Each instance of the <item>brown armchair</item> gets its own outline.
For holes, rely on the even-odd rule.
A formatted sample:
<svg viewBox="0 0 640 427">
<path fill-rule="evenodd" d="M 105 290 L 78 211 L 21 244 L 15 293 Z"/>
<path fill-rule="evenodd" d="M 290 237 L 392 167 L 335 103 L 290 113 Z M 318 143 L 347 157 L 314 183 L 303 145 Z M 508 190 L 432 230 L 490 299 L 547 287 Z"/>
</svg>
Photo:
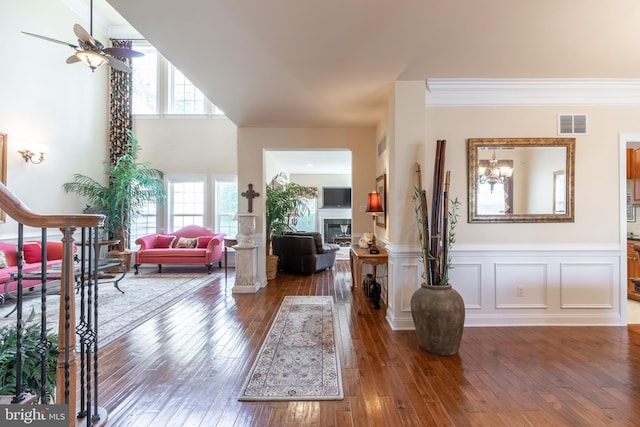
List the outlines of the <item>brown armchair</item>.
<svg viewBox="0 0 640 427">
<path fill-rule="evenodd" d="M 272 237 L 272 242 L 273 254 L 279 256 L 278 265 L 278 269 L 290 272 L 307 274 L 311 274 L 328 268 L 332 268 L 335 262 L 336 254 L 340 247 L 334 244 L 323 244 L 321 234 L 317 232 L 294 232 Z"/>
</svg>

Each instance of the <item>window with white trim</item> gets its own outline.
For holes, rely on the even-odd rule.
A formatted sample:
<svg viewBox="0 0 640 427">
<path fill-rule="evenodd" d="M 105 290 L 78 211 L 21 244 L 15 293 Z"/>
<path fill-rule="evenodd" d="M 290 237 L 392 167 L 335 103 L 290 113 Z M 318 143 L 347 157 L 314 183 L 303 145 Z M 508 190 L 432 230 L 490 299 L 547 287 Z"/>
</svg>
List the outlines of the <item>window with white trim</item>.
<svg viewBox="0 0 640 427">
<path fill-rule="evenodd" d="M 148 235 L 153 234 L 157 232 L 157 207 L 155 202 L 151 201 L 146 204 L 140 211 L 139 215 L 131 222 L 130 235 L 130 240 L 132 247 L 135 247 L 134 243 L 136 239 Z"/>
<path fill-rule="evenodd" d="M 214 177 L 215 187 L 215 205 L 214 209 L 215 213 L 214 231 L 224 233 L 228 236 L 235 237 L 238 231 L 238 223 L 235 217 L 238 211 L 238 186 L 236 177 Z"/>
<path fill-rule="evenodd" d="M 178 230 L 188 225 L 196 225 L 204 227 L 205 211 L 205 184 L 203 180 L 175 180 L 169 182 L 169 228 L 171 232 Z"/>
<path fill-rule="evenodd" d="M 169 63 L 168 88 L 169 101 L 168 104 L 168 113 L 173 114 L 207 114 L 207 101 L 203 93 L 194 85 L 173 65 Z"/>
<path fill-rule="evenodd" d="M 145 41 L 134 41 L 132 48 L 145 54 L 145 56 L 132 59 L 132 113 L 137 116 L 154 115 L 194 115 L 206 117 L 213 116 L 224 116 L 224 112 L 210 102 L 198 88 L 194 85 L 175 67 L 167 60 L 151 45 Z"/>
<path fill-rule="evenodd" d="M 145 45 L 135 46 L 135 50 L 144 54 L 144 56 L 136 58 L 132 61 L 132 111 L 136 114 L 150 114 L 157 115 L 159 112 L 159 102 L 158 98 L 159 86 L 159 60 L 157 51 L 151 46 L 147 44 Z"/>
</svg>

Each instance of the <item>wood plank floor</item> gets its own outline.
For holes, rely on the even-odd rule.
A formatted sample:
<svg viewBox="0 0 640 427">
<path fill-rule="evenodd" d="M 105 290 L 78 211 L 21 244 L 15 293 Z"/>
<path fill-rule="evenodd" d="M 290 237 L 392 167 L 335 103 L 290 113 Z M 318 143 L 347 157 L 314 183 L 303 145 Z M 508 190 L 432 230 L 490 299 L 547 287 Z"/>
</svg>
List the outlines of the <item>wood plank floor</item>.
<svg viewBox="0 0 640 427">
<path fill-rule="evenodd" d="M 466 328 L 459 355 L 444 357 L 436 356 L 418 349 L 413 331 L 392 332 L 384 318 L 385 309 L 373 310 L 363 297 L 360 289 L 351 294 L 348 261 L 338 261 L 334 269 L 310 276 L 278 274 L 278 278 L 256 294 L 231 294 L 234 278 L 230 273 L 226 288 L 224 278 L 200 290 L 101 350 L 100 357 L 100 403 L 109 413 L 109 426 L 438 426 L 640 426 L 640 327 L 524 327 Z M 237 397 L 284 295 L 329 295 L 334 297 L 342 350 L 341 361 L 345 399 L 340 401 L 286 402 L 238 402 Z"/>
</svg>

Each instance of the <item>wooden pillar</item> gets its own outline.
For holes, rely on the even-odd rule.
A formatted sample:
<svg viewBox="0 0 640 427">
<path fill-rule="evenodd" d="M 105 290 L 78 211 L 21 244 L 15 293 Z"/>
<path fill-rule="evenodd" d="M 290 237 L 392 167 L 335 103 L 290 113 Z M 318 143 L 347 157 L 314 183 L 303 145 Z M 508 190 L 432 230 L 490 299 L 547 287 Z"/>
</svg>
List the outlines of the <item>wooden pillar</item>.
<svg viewBox="0 0 640 427">
<path fill-rule="evenodd" d="M 73 234 L 76 228 L 61 228 L 63 247 L 60 290 L 60 302 L 58 336 L 58 347 L 59 355 L 57 360 L 56 381 L 56 404 L 67 404 L 69 408 L 69 426 L 75 426 L 77 412 L 76 408 L 77 376 L 76 355 L 75 346 L 76 342 L 75 323 L 74 272 L 73 249 L 74 243 Z M 69 376 L 67 385 L 65 375 L 65 366 L 67 362 L 65 355 L 67 348 L 69 352 L 68 365 Z M 68 329 L 64 327 L 68 322 Z M 65 397 L 65 390 L 69 392 Z"/>
</svg>

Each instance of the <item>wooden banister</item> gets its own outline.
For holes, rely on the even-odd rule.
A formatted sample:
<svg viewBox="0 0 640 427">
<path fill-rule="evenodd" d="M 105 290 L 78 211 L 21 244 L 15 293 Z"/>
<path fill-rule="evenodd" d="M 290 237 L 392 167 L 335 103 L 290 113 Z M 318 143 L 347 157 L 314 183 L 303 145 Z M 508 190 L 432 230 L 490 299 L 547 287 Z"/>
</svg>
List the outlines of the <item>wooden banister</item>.
<svg viewBox="0 0 640 427">
<path fill-rule="evenodd" d="M 0 208 L 4 210 L 9 216 L 18 222 L 31 227 L 46 228 L 90 227 L 99 227 L 104 225 L 105 216 L 93 214 L 63 215 L 45 215 L 33 213 L 21 200 L 2 183 L 0 183 Z"/>
<path fill-rule="evenodd" d="M 103 226 L 105 221 L 105 216 L 92 214 L 62 215 L 44 215 L 34 213 L 13 193 L 4 184 L 0 183 L 0 209 L 19 224 L 18 240 L 20 249 L 22 244 L 22 225 L 43 229 L 43 240 L 46 236 L 46 229 L 57 229 L 62 232 L 63 249 L 60 274 L 60 297 L 58 339 L 58 355 L 56 378 L 56 403 L 69 405 L 69 426 L 75 426 L 77 393 L 78 388 L 76 372 L 78 368 L 76 364 L 76 332 L 74 288 L 75 284 L 74 261 L 74 232 L 79 228 L 95 229 L 97 241 L 97 228 Z M 86 406 L 82 396 L 82 410 L 87 420 L 87 425 L 102 425 L 106 420 L 106 414 L 103 409 L 97 407 L 97 395 L 93 407 L 92 402 L 87 399 Z M 18 254 L 19 263 L 18 286 L 20 296 L 22 293 L 22 278 L 21 274 L 22 254 Z M 17 312 L 21 314 L 21 295 L 17 303 L 19 307 Z M 95 363 L 95 377 L 97 382 L 97 357 Z M 97 263 L 98 252 L 96 249 L 93 254 Z M 90 361 L 86 360 L 88 369 Z M 89 349 L 87 355 L 93 352 Z M 90 390 L 87 396 L 91 396 Z"/>
</svg>

